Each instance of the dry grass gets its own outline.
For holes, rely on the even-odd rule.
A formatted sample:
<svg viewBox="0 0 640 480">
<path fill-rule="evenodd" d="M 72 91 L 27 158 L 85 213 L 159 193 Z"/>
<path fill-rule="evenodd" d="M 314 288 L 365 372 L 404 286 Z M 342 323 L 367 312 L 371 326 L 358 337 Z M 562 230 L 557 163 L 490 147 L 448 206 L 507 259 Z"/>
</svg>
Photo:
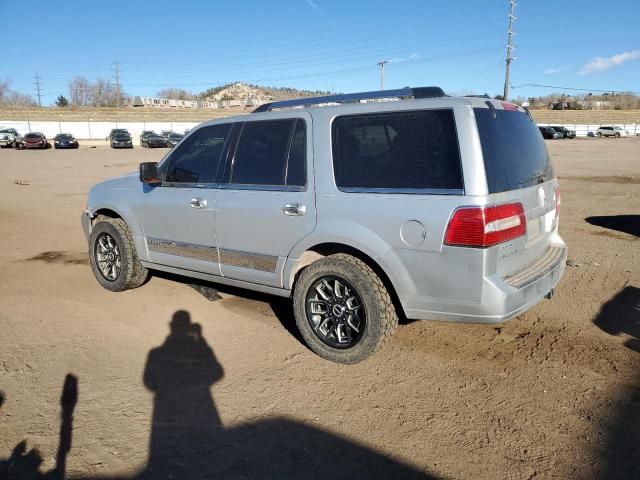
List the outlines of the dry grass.
<svg viewBox="0 0 640 480">
<path fill-rule="evenodd" d="M 531 112 L 538 123 L 579 124 L 583 125 L 590 124 L 597 125 L 612 124 L 627 124 L 640 123 L 640 110 L 564 110 L 560 111 L 548 110 L 532 110 Z"/>
</svg>

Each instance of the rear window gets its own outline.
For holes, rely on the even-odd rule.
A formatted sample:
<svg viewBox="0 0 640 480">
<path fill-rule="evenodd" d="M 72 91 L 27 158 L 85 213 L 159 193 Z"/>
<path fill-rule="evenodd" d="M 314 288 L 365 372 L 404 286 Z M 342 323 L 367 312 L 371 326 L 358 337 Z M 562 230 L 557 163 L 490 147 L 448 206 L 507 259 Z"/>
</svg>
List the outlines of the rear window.
<svg viewBox="0 0 640 480">
<path fill-rule="evenodd" d="M 482 148 L 489 193 L 496 193 L 524 188 L 549 180 L 554 176 L 545 143 L 535 122 L 531 121 L 526 113 L 506 110 L 495 109 L 495 119 L 490 109 L 482 108 L 474 108 Z"/>
<path fill-rule="evenodd" d="M 418 190 L 462 190 L 463 186 L 459 149 L 453 111 L 449 109 L 341 116 L 335 119 L 332 126 L 333 158 L 336 184 L 342 191 L 353 189 L 358 191 L 379 189 L 405 191 Z"/>
</svg>

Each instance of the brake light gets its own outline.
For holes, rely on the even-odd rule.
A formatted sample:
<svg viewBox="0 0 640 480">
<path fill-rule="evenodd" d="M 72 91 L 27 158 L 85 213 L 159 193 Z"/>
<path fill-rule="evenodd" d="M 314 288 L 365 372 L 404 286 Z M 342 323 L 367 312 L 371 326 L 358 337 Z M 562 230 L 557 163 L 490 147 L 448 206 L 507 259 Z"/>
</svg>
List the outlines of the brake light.
<svg viewBox="0 0 640 480">
<path fill-rule="evenodd" d="M 558 183 L 555 188 L 555 217 L 558 218 L 559 216 L 561 202 L 560 187 Z"/>
<path fill-rule="evenodd" d="M 526 218 L 522 203 L 509 204 L 487 207 L 464 207 L 456 210 L 449 223 L 445 237 L 445 245 L 485 248 L 526 235 Z"/>
<path fill-rule="evenodd" d="M 504 110 L 513 111 L 520 111 L 517 105 L 507 102 L 503 102 L 501 103 Z"/>
</svg>

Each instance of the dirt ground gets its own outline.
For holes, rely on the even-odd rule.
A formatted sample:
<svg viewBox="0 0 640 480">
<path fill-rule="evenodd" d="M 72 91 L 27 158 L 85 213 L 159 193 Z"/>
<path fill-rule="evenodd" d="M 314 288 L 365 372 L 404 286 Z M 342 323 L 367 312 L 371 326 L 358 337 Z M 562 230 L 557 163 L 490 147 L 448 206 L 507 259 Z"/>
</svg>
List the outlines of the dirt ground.
<svg viewBox="0 0 640 480">
<path fill-rule="evenodd" d="M 139 162 L 159 159 L 167 150 L 84 148 L 74 151 L 0 151 L 0 477 L 13 478 L 287 478 L 640 479 L 640 138 L 559 140 L 548 143 L 562 187 L 561 232 L 570 248 L 567 270 L 553 299 L 506 323 L 493 326 L 404 321 L 388 347 L 358 366 L 335 365 L 316 356 L 298 339 L 290 305 L 284 300 L 227 288 L 197 291 L 184 279 L 159 275 L 137 290 L 115 294 L 102 289 L 91 274 L 79 220 L 91 184 L 136 169 Z"/>
</svg>

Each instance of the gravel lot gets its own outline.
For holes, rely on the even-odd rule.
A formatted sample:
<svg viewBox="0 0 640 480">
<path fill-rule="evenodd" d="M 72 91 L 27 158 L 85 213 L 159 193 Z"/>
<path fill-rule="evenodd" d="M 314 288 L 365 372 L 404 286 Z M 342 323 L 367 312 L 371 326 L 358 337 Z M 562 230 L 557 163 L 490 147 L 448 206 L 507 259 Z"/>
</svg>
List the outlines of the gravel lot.
<svg viewBox="0 0 640 480">
<path fill-rule="evenodd" d="M 187 280 L 169 276 L 155 277 L 138 290 L 115 294 L 101 289 L 90 271 L 79 217 L 91 184 L 136 169 L 139 162 L 159 159 L 167 150 L 84 148 L 74 151 L 0 151 L 0 473 L 0 478 L 192 478 L 462 478 L 466 479 L 597 478 L 640 478 L 640 138 L 560 140 L 548 142 L 562 189 L 561 232 L 570 247 L 567 271 L 553 299 L 502 325 L 461 325 L 422 321 L 402 324 L 388 347 L 364 364 L 343 367 L 317 358 L 299 340 L 288 301 L 231 289 L 192 288 Z M 191 335 L 181 335 L 178 326 L 189 322 Z"/>
</svg>

